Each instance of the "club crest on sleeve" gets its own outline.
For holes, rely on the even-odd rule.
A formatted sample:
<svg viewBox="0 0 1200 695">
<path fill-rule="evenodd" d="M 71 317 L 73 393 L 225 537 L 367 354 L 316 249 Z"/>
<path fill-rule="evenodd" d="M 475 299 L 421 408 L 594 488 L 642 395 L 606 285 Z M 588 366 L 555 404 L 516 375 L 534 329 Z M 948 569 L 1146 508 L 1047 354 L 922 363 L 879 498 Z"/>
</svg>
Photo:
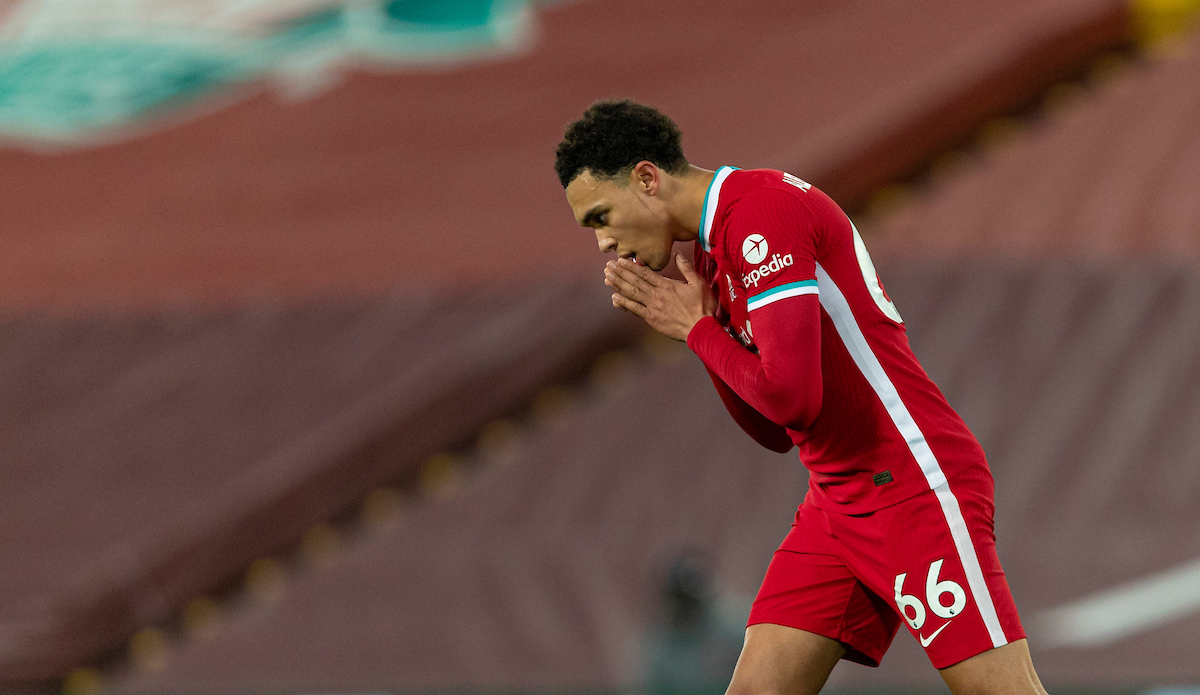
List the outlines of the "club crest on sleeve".
<svg viewBox="0 0 1200 695">
<path fill-rule="evenodd" d="M 744 241 L 742 247 L 742 253 L 747 262 L 756 265 L 760 263 L 767 257 L 768 249 L 768 245 L 766 239 L 760 234 L 755 233 L 747 236 Z"/>
</svg>

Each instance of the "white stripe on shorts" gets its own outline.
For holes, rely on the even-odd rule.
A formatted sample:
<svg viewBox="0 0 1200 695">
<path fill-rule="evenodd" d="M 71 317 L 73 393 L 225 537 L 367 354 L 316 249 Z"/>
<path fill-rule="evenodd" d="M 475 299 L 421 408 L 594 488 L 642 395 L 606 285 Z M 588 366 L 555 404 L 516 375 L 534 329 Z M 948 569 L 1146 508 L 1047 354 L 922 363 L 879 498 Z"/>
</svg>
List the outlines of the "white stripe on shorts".
<svg viewBox="0 0 1200 695">
<path fill-rule="evenodd" d="M 994 647 L 1004 646 L 1008 641 L 1001 626 L 964 518 L 957 499 L 950 489 L 944 473 L 921 431 L 867 342 L 844 295 L 821 265 L 816 264 L 820 301 L 833 322 L 846 348 L 860 370 L 877 394 L 923 472 L 929 486 L 936 494 L 947 522 L 970 588 Z"/>
</svg>

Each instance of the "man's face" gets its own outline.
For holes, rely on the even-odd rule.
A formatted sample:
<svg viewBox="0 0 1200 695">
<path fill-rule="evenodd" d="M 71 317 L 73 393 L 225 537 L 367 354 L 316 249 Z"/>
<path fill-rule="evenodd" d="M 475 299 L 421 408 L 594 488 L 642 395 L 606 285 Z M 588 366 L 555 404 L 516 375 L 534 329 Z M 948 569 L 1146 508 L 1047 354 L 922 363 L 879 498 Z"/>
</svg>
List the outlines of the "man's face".
<svg viewBox="0 0 1200 695">
<path fill-rule="evenodd" d="M 655 194 L 657 181 L 647 182 L 636 178 L 631 182 L 596 178 L 586 169 L 567 186 L 566 194 L 577 221 L 583 226 L 594 228 L 600 250 L 605 253 L 614 252 L 621 257 L 628 257 L 656 271 L 662 270 L 670 260 L 673 239 L 669 227 L 665 207 Z"/>
</svg>

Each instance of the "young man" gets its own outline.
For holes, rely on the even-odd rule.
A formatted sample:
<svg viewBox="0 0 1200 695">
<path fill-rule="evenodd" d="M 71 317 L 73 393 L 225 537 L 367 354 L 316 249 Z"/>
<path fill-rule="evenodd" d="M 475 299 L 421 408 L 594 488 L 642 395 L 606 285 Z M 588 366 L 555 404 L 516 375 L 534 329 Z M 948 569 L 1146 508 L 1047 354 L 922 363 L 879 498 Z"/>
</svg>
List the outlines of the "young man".
<svg viewBox="0 0 1200 695">
<path fill-rule="evenodd" d="M 627 101 L 599 102 L 568 128 L 557 152 L 556 169 L 578 223 L 593 228 L 601 251 L 618 254 L 604 269 L 614 306 L 636 314 L 658 331 L 686 343 L 701 359 L 732 418 L 761 445 L 783 453 L 796 446 L 810 474 L 810 487 L 790 532 L 772 559 L 750 615 L 744 646 L 729 689 L 732 695 L 818 693 L 839 658 L 876 666 L 904 621 L 954 693 L 1044 693 L 1031 662 L 1019 619 L 994 547 L 992 479 L 981 447 L 912 355 L 899 312 L 885 293 L 857 229 L 833 201 L 803 180 L 778 170 L 700 169 L 684 159 L 677 125 L 654 109 Z M 694 261 L 676 257 L 686 283 L 660 277 L 675 241 L 696 241 Z"/>
</svg>

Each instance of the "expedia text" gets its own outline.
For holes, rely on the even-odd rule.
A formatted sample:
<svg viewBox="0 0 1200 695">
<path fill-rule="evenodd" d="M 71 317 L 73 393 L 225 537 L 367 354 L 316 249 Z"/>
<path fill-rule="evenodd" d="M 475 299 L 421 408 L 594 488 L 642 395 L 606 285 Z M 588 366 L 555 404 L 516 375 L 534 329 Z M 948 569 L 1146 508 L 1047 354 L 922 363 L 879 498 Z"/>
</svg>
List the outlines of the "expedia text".
<svg viewBox="0 0 1200 695">
<path fill-rule="evenodd" d="M 781 257 L 780 254 L 773 254 L 769 263 L 764 264 L 755 269 L 751 270 L 750 273 L 742 277 L 743 286 L 748 287 L 757 287 L 760 281 L 764 279 L 769 275 L 782 269 L 783 268 L 792 266 L 794 262 L 792 254 L 787 254 Z"/>
</svg>

